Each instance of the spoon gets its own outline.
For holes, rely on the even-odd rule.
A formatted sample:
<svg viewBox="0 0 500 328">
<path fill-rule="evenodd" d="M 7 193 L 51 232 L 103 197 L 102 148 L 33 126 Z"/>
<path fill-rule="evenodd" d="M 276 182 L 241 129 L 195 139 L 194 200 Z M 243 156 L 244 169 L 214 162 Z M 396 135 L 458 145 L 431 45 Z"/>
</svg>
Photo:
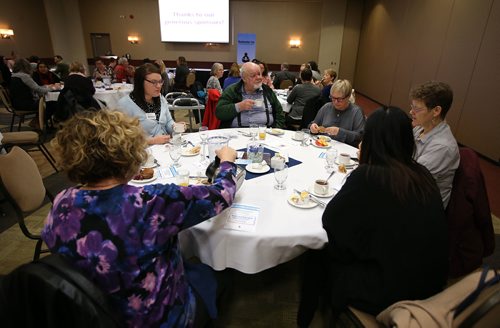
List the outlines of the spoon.
<svg viewBox="0 0 500 328">
<path fill-rule="evenodd" d="M 325 179 L 326 182 L 334 175 L 335 171 L 332 171 L 326 180 Z"/>
</svg>

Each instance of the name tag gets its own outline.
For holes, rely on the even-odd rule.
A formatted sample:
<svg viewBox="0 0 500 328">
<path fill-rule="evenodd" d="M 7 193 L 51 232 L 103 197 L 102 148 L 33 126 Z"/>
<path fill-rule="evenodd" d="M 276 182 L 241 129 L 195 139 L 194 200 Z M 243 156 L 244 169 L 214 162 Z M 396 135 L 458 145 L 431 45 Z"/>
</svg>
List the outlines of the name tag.
<svg viewBox="0 0 500 328">
<path fill-rule="evenodd" d="M 154 113 L 146 113 L 146 118 L 152 120 L 156 120 L 156 114 Z"/>
</svg>

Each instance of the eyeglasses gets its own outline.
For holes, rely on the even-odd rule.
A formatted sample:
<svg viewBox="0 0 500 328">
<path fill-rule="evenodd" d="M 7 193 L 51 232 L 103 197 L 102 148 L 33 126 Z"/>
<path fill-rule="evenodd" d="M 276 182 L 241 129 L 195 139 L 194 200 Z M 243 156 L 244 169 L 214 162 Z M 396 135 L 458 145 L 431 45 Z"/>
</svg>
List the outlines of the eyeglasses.
<svg viewBox="0 0 500 328">
<path fill-rule="evenodd" d="M 160 80 L 158 81 L 154 80 L 150 80 L 146 79 L 144 80 L 154 85 L 155 86 L 159 86 L 163 85 L 164 81 L 165 80 Z"/>
<path fill-rule="evenodd" d="M 417 113 L 421 111 L 426 109 L 426 107 L 422 107 L 418 108 L 412 104 L 410 104 L 410 109 L 415 113 Z"/>
<path fill-rule="evenodd" d="M 340 102 L 346 99 L 347 98 L 349 97 L 334 97 L 330 96 L 329 98 L 333 101 L 336 102 Z"/>
</svg>

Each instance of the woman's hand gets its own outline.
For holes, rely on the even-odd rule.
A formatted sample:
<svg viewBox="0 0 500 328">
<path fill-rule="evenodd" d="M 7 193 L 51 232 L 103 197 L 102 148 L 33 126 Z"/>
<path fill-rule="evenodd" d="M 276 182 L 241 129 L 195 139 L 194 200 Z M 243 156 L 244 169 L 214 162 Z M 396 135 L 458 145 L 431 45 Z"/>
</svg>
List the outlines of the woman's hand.
<svg viewBox="0 0 500 328">
<path fill-rule="evenodd" d="M 234 162 L 236 158 L 237 154 L 235 150 L 233 148 L 226 146 L 216 151 L 215 150 L 216 155 L 220 158 L 221 162 L 227 161 L 232 162 Z"/>
<path fill-rule="evenodd" d="M 336 136 L 338 133 L 339 132 L 339 128 L 334 126 L 330 127 L 327 127 L 325 130 L 325 132 L 329 135 Z"/>
<path fill-rule="evenodd" d="M 170 136 L 168 135 L 157 135 L 159 136 L 152 137 L 148 139 L 148 144 L 152 145 L 155 144 L 164 144 L 169 142 L 170 140 Z"/>
<path fill-rule="evenodd" d="M 316 123 L 312 123 L 310 127 L 310 131 L 315 134 L 319 132 L 319 127 Z"/>
</svg>

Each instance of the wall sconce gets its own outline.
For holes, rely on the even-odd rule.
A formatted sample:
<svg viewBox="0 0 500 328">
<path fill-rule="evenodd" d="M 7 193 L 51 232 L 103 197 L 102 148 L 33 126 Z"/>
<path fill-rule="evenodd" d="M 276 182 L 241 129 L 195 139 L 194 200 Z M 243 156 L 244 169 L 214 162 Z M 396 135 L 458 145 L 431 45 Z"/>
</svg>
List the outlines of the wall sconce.
<svg viewBox="0 0 500 328">
<path fill-rule="evenodd" d="M 299 39 L 290 39 L 289 42 L 290 48 L 300 48 L 301 42 L 301 40 Z"/>
<path fill-rule="evenodd" d="M 12 29 L 0 29 L 0 38 L 5 39 L 10 39 L 14 34 L 14 33 Z"/>
<path fill-rule="evenodd" d="M 128 39 L 128 41 L 132 44 L 138 44 L 139 42 L 139 37 L 137 36 L 130 36 L 129 34 Z"/>
</svg>

